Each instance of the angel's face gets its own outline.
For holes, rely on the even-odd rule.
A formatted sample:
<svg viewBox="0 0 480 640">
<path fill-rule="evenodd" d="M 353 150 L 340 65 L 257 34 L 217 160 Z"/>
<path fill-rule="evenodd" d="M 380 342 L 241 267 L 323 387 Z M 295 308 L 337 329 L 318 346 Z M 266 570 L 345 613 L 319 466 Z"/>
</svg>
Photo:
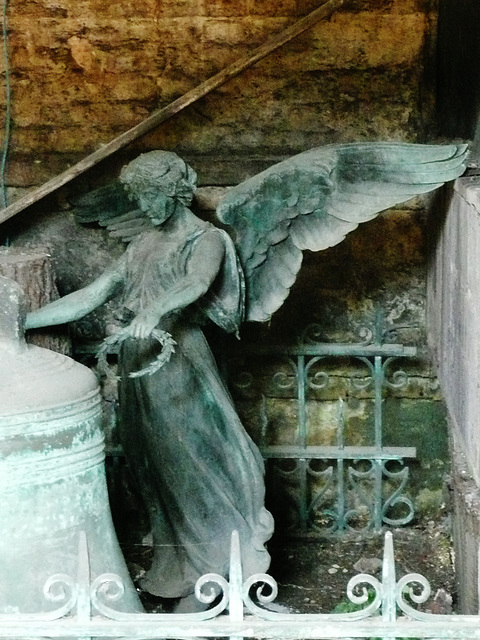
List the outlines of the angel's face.
<svg viewBox="0 0 480 640">
<path fill-rule="evenodd" d="M 163 192 L 157 186 L 150 188 L 135 189 L 131 184 L 128 190 L 130 198 L 137 204 L 142 213 L 148 217 L 152 223 L 156 226 L 160 225 L 170 218 L 175 209 L 175 203 L 174 199 Z"/>
</svg>

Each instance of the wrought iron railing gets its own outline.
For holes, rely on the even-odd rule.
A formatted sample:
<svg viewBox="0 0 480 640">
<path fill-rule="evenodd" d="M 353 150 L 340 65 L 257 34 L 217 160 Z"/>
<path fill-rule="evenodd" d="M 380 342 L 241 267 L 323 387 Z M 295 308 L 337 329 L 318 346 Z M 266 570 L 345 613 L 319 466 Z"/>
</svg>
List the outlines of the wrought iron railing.
<svg viewBox="0 0 480 640">
<path fill-rule="evenodd" d="M 290 487 L 288 498 L 296 504 L 296 521 L 291 528 L 292 533 L 333 534 L 347 531 L 380 530 L 383 525 L 400 526 L 409 523 L 414 515 L 414 505 L 404 492 L 410 471 L 403 460 L 416 457 L 416 449 L 412 447 L 389 447 L 383 445 L 383 401 L 387 390 L 398 390 L 407 384 L 408 378 L 404 371 L 396 371 L 390 377 L 387 372 L 396 358 L 414 358 L 417 354 L 417 348 L 389 341 L 389 336 L 396 328 L 384 331 L 379 313 L 373 329 L 364 331 L 361 343 L 328 343 L 317 341 L 315 327 L 308 327 L 298 345 L 239 347 L 241 359 L 249 365 L 253 358 L 277 358 L 277 372 L 271 364 L 271 395 L 288 396 L 296 399 L 296 421 L 290 425 L 294 444 L 269 445 L 267 416 L 256 440 L 264 457 L 270 463 L 269 474 Z M 329 387 L 331 377 L 323 363 L 336 360 L 360 363 L 361 370 L 355 367 L 349 379 L 350 389 L 372 399 L 370 443 L 360 446 L 349 446 L 345 433 L 346 423 L 343 398 L 338 398 L 335 445 L 319 446 L 309 444 L 313 424 L 308 418 L 307 401 Z M 254 385 L 254 375 L 244 369 L 236 358 L 232 368 L 231 385 L 244 395 Z"/>
<path fill-rule="evenodd" d="M 350 601 L 358 606 L 358 610 L 347 613 L 280 613 L 270 609 L 277 595 L 277 583 L 268 574 L 256 574 L 245 580 L 242 576 L 238 534 L 233 531 L 232 538 L 229 580 L 215 574 L 204 575 L 196 585 L 196 596 L 203 602 L 212 604 L 211 608 L 200 613 L 184 614 L 160 613 L 126 613 L 115 610 L 115 602 L 122 593 L 123 586 L 119 577 L 113 574 L 100 575 L 91 583 L 86 537 L 80 535 L 78 576 L 54 575 L 48 580 L 44 590 L 47 611 L 38 614 L 0 613 L 0 638 L 44 638 L 167 638 L 228 637 L 234 640 L 245 638 L 319 639 L 328 638 L 480 638 L 480 615 L 440 615 L 418 610 L 415 606 L 427 602 L 431 592 L 428 581 L 419 573 L 411 573 L 396 579 L 392 533 L 386 533 L 382 574 L 380 579 L 368 574 L 355 575 L 348 583 L 347 594 Z"/>
</svg>

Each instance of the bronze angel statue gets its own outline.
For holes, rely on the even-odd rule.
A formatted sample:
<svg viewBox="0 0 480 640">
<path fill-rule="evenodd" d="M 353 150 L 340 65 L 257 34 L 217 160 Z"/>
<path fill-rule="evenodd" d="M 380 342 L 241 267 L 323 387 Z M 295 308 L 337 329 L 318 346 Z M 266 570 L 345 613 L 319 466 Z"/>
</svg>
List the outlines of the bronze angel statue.
<svg viewBox="0 0 480 640">
<path fill-rule="evenodd" d="M 179 599 L 176 612 L 195 609 L 193 591 L 197 578 L 211 571 L 226 576 L 231 530 L 240 532 L 244 576 L 268 570 L 269 556 L 265 546 L 273 531 L 273 519 L 264 506 L 263 460 L 238 419 L 231 398 L 221 379 L 201 326 L 209 319 L 228 332 L 237 332 L 242 321 L 267 321 L 284 302 L 301 266 L 303 250 L 320 251 L 341 242 L 358 224 L 372 219 L 380 212 L 417 195 L 433 190 L 463 173 L 466 153 L 465 145 L 418 145 L 397 143 L 355 143 L 319 147 L 279 163 L 228 191 L 217 211 L 222 229 L 200 219 L 189 208 L 196 188 L 196 172 L 173 152 L 153 151 L 140 155 L 121 170 L 119 182 L 85 196 L 77 207 L 84 220 L 100 220 L 113 234 L 130 242 L 124 254 L 91 284 L 29 314 L 26 322 L 28 329 L 78 320 L 115 295 L 121 296 L 124 325 L 119 356 L 120 435 L 129 466 L 137 481 L 149 512 L 155 550 L 152 565 L 144 577 L 140 588 L 156 596 Z M 160 367 L 152 366 L 163 349 L 158 339 L 170 335 L 176 343 L 163 339 L 164 348 L 171 349 Z"/>
</svg>

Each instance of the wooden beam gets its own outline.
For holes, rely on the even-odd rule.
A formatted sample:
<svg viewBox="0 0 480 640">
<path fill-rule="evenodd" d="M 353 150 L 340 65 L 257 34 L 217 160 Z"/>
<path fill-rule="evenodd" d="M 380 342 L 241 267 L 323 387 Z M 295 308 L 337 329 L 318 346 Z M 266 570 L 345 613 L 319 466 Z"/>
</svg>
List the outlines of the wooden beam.
<svg viewBox="0 0 480 640">
<path fill-rule="evenodd" d="M 320 20 L 328 18 L 344 4 L 345 0 L 329 0 L 319 7 L 253 51 L 251 55 L 243 57 L 163 108 L 157 110 L 137 125 L 125 132 L 83 159 L 76 164 L 39 187 L 33 190 L 9 206 L 0 211 L 0 223 L 4 222 L 39 200 L 55 191 L 100 162 L 156 127 L 160 124 L 255 64 L 262 59 L 312 26 Z"/>
</svg>

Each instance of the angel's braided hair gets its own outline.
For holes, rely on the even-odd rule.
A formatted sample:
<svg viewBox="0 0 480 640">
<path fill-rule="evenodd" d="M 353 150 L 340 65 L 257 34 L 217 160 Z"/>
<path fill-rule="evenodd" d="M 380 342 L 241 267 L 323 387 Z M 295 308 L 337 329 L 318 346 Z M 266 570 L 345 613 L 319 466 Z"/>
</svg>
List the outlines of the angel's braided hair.
<svg viewBox="0 0 480 640">
<path fill-rule="evenodd" d="M 124 184 L 132 187 L 137 191 L 149 190 L 156 187 L 165 194 L 177 200 L 186 206 L 191 204 L 196 188 L 197 176 L 194 170 L 174 152 L 156 150 L 142 154 L 133 160 L 121 170 L 120 179 Z"/>
</svg>

